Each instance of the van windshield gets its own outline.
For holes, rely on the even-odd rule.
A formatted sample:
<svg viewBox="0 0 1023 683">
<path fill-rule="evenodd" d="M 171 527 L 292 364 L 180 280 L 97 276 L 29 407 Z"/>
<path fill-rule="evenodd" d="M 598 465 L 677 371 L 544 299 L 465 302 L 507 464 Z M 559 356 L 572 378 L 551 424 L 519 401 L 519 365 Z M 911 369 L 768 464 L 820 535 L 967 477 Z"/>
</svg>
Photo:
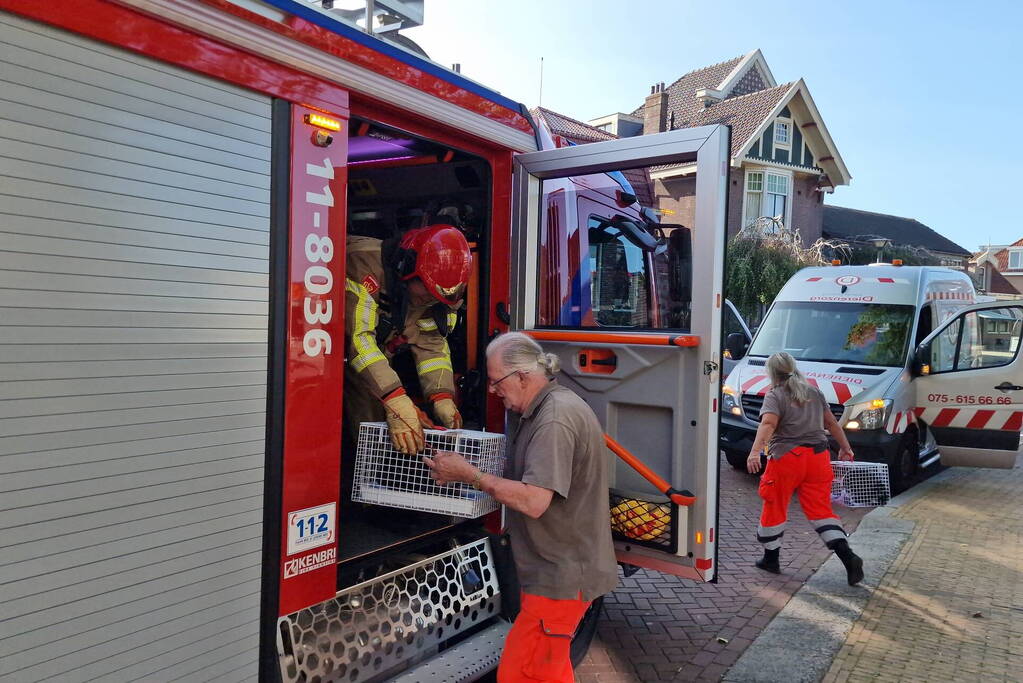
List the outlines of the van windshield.
<svg viewBox="0 0 1023 683">
<path fill-rule="evenodd" d="M 915 309 L 908 305 L 820 302 L 776 302 L 758 331 L 748 355 L 765 356 L 784 350 L 799 360 L 899 367 L 905 364 L 907 343 Z"/>
</svg>

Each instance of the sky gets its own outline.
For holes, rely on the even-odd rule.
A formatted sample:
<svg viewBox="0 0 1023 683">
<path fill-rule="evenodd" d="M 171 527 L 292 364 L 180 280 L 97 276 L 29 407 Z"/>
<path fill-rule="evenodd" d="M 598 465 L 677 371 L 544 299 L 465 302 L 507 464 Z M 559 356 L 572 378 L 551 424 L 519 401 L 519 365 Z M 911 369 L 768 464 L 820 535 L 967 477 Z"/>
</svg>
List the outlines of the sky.
<svg viewBox="0 0 1023 683">
<path fill-rule="evenodd" d="M 1023 108 L 1023 3 L 979 0 L 972 3 L 906 0 L 805 3 L 784 1 L 723 3 L 657 0 L 426 0 L 424 26 L 402 32 L 420 44 L 433 60 L 447 66 L 459 62 L 462 74 L 531 107 L 538 104 L 583 121 L 618 111 L 629 113 L 641 105 L 654 82 L 669 85 L 684 73 L 761 49 L 778 84 L 804 79 L 853 180 L 826 197 L 825 203 L 914 218 L 972 252 L 987 244 L 1008 244 L 1023 237 L 1023 222 L 1014 221 L 1018 192 L 1010 160 L 1021 143 L 1014 138 Z"/>
</svg>

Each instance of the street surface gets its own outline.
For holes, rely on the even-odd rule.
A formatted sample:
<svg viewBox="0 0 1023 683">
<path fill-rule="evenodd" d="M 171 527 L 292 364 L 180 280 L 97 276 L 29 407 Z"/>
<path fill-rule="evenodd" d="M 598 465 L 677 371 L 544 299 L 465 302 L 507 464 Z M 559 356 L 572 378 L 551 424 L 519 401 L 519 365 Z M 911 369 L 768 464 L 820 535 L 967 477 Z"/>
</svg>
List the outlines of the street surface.
<svg viewBox="0 0 1023 683">
<path fill-rule="evenodd" d="M 845 683 L 913 681 L 946 681 L 1017 682 L 1023 677 L 1023 460 L 1019 458 L 1014 470 L 984 470 L 956 469 L 946 472 L 925 495 L 897 508 L 891 518 L 914 523 L 913 531 L 900 553 L 873 593 L 824 677 L 825 683 Z"/>
<path fill-rule="evenodd" d="M 622 581 L 618 589 L 605 599 L 606 614 L 600 623 L 597 636 L 587 656 L 576 672 L 578 683 L 601 683 L 673 681 L 718 681 L 800 587 L 830 555 L 804 517 L 794 496 L 781 555 L 782 573 L 779 577 L 759 570 L 752 564 L 763 552 L 754 538 L 760 509 L 756 477 L 734 470 L 722 457 L 721 464 L 719 549 L 720 559 L 718 583 L 706 584 L 643 570 Z M 835 506 L 847 532 L 852 532 L 869 508 L 852 509 Z"/>
</svg>

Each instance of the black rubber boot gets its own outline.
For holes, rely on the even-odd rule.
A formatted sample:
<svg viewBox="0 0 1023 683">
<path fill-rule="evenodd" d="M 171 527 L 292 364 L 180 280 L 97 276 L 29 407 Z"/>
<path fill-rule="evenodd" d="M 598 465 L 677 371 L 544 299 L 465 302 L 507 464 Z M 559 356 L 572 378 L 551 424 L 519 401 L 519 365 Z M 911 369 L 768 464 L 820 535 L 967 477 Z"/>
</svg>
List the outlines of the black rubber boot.
<svg viewBox="0 0 1023 683">
<path fill-rule="evenodd" d="M 780 574 L 779 553 L 781 549 L 775 549 L 771 550 L 765 549 L 763 558 L 755 562 L 755 567 L 774 574 Z"/>
<path fill-rule="evenodd" d="M 854 553 L 848 543 L 844 538 L 833 543 L 832 549 L 842 562 L 846 569 L 848 584 L 851 586 L 855 585 L 862 581 L 864 577 L 862 559 Z"/>
</svg>

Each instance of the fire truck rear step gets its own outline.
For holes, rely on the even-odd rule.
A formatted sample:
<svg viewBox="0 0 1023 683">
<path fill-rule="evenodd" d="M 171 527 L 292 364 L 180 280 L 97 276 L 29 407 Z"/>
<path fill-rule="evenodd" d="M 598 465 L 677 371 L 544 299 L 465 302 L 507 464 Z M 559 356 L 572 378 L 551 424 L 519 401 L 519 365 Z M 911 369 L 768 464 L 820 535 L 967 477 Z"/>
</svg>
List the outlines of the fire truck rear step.
<svg viewBox="0 0 1023 683">
<path fill-rule="evenodd" d="M 477 680 L 486 673 L 495 669 L 501 654 L 505 639 L 512 626 L 510 622 L 500 621 L 492 626 L 480 632 L 473 637 L 438 655 L 408 672 L 394 679 L 394 683 L 467 683 Z"/>
</svg>

